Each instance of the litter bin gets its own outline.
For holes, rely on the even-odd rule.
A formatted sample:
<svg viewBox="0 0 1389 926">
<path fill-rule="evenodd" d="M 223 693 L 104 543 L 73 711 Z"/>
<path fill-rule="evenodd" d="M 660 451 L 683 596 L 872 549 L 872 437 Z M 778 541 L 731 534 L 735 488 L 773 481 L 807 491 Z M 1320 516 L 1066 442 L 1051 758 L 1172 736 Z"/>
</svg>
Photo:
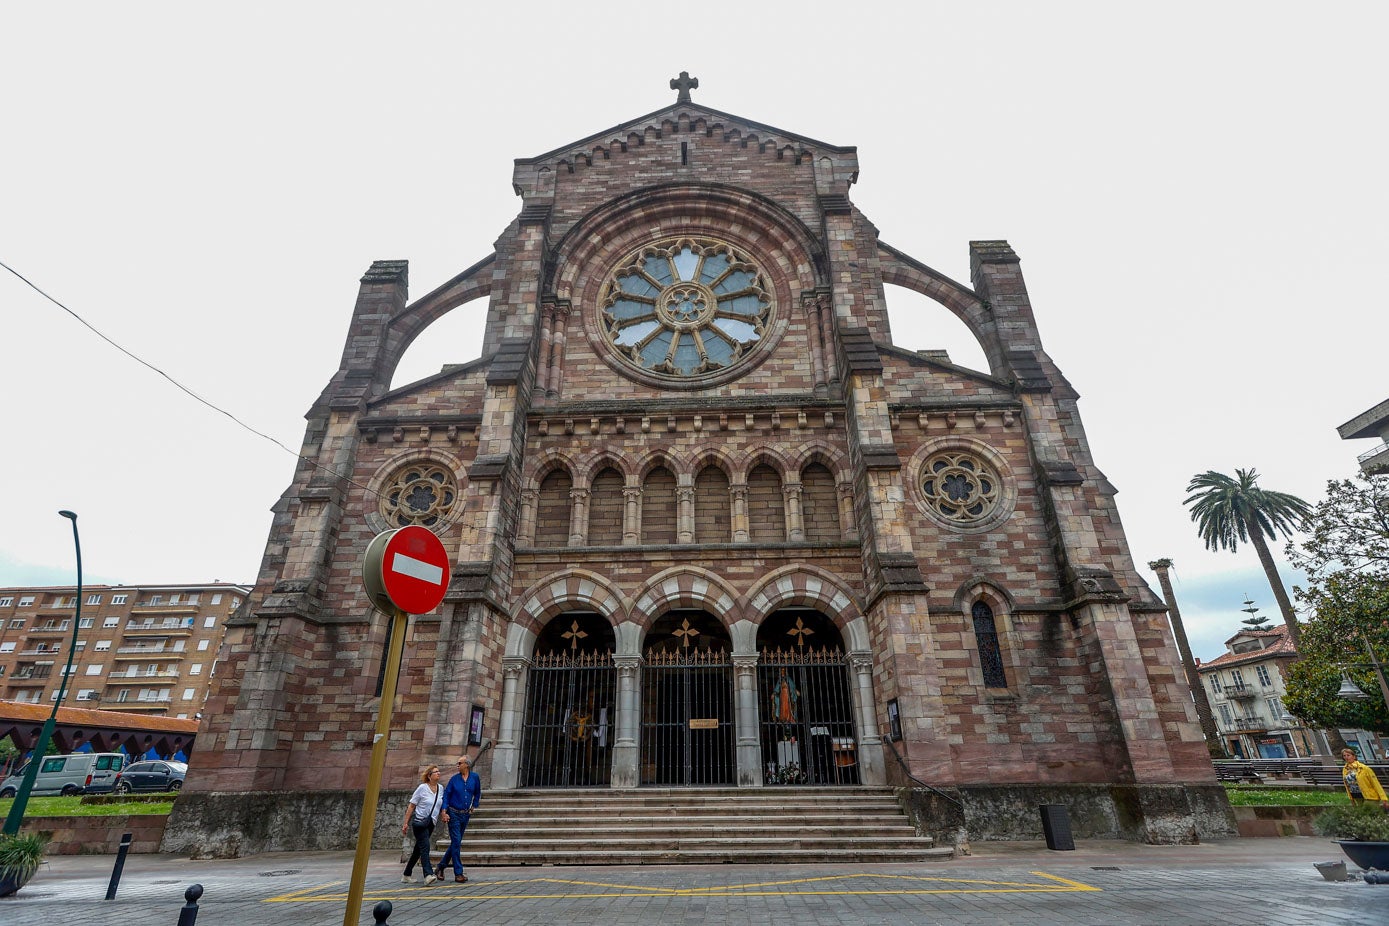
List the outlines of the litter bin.
<svg viewBox="0 0 1389 926">
<path fill-rule="evenodd" d="M 1044 833 L 1048 849 L 1063 851 L 1075 850 L 1075 847 L 1067 807 L 1063 805 L 1039 805 Z"/>
</svg>

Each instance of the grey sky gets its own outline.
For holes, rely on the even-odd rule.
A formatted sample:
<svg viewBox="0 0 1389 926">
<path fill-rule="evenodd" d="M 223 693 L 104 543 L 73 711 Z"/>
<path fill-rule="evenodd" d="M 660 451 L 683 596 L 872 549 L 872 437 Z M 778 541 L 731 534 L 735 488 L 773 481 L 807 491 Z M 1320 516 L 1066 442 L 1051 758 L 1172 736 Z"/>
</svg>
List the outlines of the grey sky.
<svg viewBox="0 0 1389 926">
<path fill-rule="evenodd" d="M 969 239 L 1007 238 L 1020 254 L 1046 347 L 1076 388 L 1097 463 L 1114 484 L 1137 561 L 1170 556 L 1196 654 L 1210 659 L 1237 626 L 1246 592 L 1272 617 L 1277 610 L 1252 552 L 1205 553 L 1180 503 L 1192 473 L 1255 466 L 1267 486 L 1317 500 L 1327 479 L 1349 475 L 1366 442 L 1340 442 L 1333 427 L 1389 395 L 1381 358 L 1389 321 L 1373 281 L 1389 247 L 1384 115 L 1386 4 L 893 4 L 770 3 L 716 8 L 627 3 L 494 5 L 485 13 L 463 4 L 42 5 L 7 2 L 0 68 L 8 99 L 0 208 L 0 257 L 118 341 L 243 420 L 297 450 L 306 410 L 336 367 L 358 279 L 373 259 L 410 259 L 411 294 L 419 297 L 484 255 L 520 206 L 510 189 L 511 159 L 536 155 L 667 104 L 669 79 L 685 69 L 700 79 L 697 102 L 837 145 L 858 145 L 863 174 L 851 194 L 889 244 L 965 282 Z M 274 502 L 290 480 L 293 457 L 196 403 L 0 271 L 0 384 L 9 450 L 0 462 L 0 585 L 71 582 L 71 533 L 58 508 L 79 512 L 89 582 L 254 581 Z M 894 338 L 906 348 L 945 347 L 962 363 L 980 355 L 946 309 L 893 293 Z M 460 308 L 419 340 L 398 383 L 477 356 L 482 305 Z"/>
</svg>

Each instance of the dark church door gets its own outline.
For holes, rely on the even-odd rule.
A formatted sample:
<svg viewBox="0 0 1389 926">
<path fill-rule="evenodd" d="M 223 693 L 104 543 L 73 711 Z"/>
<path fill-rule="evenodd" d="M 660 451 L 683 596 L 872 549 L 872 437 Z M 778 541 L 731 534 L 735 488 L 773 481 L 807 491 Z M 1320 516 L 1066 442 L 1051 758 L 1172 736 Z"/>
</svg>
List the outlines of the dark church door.
<svg viewBox="0 0 1389 926">
<path fill-rule="evenodd" d="M 521 781 L 524 787 L 607 787 L 611 776 L 611 744 L 614 732 L 616 678 L 612 655 L 613 634 L 609 625 L 596 615 L 565 614 L 552 621 L 538 639 L 533 663 L 528 671 L 527 704 L 522 737 Z"/>
<path fill-rule="evenodd" d="M 735 722 L 730 641 L 720 622 L 704 612 L 677 611 L 667 614 L 655 624 L 647 636 L 642 668 L 641 784 L 663 786 L 706 786 L 734 784 L 736 777 Z"/>
</svg>

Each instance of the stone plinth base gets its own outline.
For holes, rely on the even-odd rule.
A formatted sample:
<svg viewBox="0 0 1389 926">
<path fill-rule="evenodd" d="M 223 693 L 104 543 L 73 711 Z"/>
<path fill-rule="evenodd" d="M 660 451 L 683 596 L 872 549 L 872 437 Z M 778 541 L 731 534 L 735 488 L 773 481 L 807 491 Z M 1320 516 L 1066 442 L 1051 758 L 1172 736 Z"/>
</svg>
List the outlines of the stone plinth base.
<svg viewBox="0 0 1389 926">
<path fill-rule="evenodd" d="M 978 786 L 942 788 L 940 793 L 918 788 L 897 788 L 898 798 L 920 834 L 932 836 L 939 843 L 966 847 L 969 840 L 1040 840 L 1044 838 L 1039 806 L 1049 803 L 1067 807 L 1074 838 L 1124 839 L 1155 844 L 1193 844 L 1204 838 L 1225 838 L 1239 835 L 1235 818 L 1223 788 L 1217 784 L 1157 785 L 1051 785 Z"/>
<path fill-rule="evenodd" d="M 317 791 L 313 792 L 258 792 L 244 793 L 184 792 L 177 800 L 166 824 L 160 852 L 186 854 L 194 858 L 234 858 L 262 852 L 298 850 L 322 851 L 355 850 L 362 806 L 363 791 Z M 412 791 L 384 791 L 380 794 L 373 830 L 372 848 L 399 848 L 402 843 L 400 828 Z"/>
</svg>

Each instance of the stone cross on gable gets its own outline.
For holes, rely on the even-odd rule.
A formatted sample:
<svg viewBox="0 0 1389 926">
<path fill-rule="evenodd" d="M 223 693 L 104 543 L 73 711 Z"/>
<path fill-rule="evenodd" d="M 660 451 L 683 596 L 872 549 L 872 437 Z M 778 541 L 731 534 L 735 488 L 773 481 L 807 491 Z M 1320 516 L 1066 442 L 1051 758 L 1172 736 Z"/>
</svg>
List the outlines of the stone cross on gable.
<svg viewBox="0 0 1389 926">
<path fill-rule="evenodd" d="M 690 90 L 699 88 L 699 78 L 691 78 L 687 71 L 682 71 L 678 78 L 670 79 L 670 89 L 678 90 L 677 103 L 687 103 L 691 102 Z"/>
<path fill-rule="evenodd" d="M 692 637 L 699 635 L 700 632 L 696 629 L 691 627 L 687 618 L 682 621 L 681 627 L 673 631 L 673 635 L 680 637 L 682 641 L 682 648 L 688 648 Z"/>
<path fill-rule="evenodd" d="M 586 632 L 580 630 L 577 620 L 574 620 L 570 630 L 563 633 L 560 637 L 571 640 L 571 650 L 576 650 L 579 639 L 589 636 Z"/>
</svg>

